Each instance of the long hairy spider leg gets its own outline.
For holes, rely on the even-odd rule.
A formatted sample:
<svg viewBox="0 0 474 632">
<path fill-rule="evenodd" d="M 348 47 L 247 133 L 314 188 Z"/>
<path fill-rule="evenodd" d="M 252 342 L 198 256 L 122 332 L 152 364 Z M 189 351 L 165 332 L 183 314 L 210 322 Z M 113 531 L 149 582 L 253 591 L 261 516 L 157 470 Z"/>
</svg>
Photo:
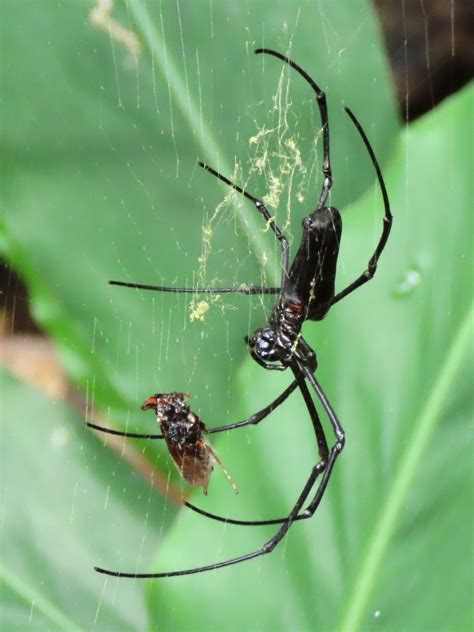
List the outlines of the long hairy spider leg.
<svg viewBox="0 0 474 632">
<path fill-rule="evenodd" d="M 336 445 L 340 444 L 337 451 L 341 452 L 345 443 L 345 432 L 326 395 L 317 380 L 312 370 L 300 362 L 297 364 L 311 384 L 317 395 L 328 417 L 334 432 L 337 441 Z"/>
<path fill-rule="evenodd" d="M 180 576 L 194 574 L 218 569 L 233 565 L 271 553 L 274 549 L 285 536 L 299 512 L 322 470 L 320 463 L 313 467 L 305 485 L 287 519 L 273 537 L 264 543 L 262 547 L 254 552 L 224 561 L 209 565 L 184 570 L 154 573 L 133 573 L 118 571 L 114 571 L 98 567 L 93 567 L 96 572 L 107 575 L 117 577 L 141 579 L 155 579 Z M 325 483 L 327 486 L 327 479 Z"/>
<path fill-rule="evenodd" d="M 332 174 L 330 158 L 329 123 L 326 94 L 307 73 L 297 64 L 288 57 L 274 50 L 265 48 L 260 48 L 255 50 L 255 54 L 267 54 L 275 57 L 287 64 L 302 76 L 312 88 L 316 96 L 316 99 L 320 114 L 323 133 L 323 162 L 322 169 L 324 177 L 322 188 L 316 209 L 320 209 L 325 205 L 332 186 Z"/>
<path fill-rule="evenodd" d="M 331 449 L 330 458 L 330 465 L 325 473 L 326 485 L 335 462 L 337 458 L 344 448 L 345 442 L 345 432 L 327 397 L 312 371 L 300 362 L 299 366 L 312 385 L 321 403 L 327 414 L 336 438 L 336 442 Z M 315 497 L 304 513 L 309 517 L 313 515 L 317 508 L 322 497 L 322 493 L 319 489 Z M 320 487 L 323 487 L 323 480 Z"/>
<path fill-rule="evenodd" d="M 303 374 L 295 362 L 291 367 L 305 402 L 307 408 L 310 415 L 317 442 L 319 454 L 321 461 L 326 461 L 329 455 L 329 450 L 327 440 L 313 400 L 310 394 Z"/>
<path fill-rule="evenodd" d="M 215 428 L 207 429 L 206 434 L 212 434 L 250 425 L 257 425 L 286 400 L 289 396 L 297 388 L 298 384 L 296 380 L 295 380 L 271 403 L 256 413 L 255 413 L 245 420 L 238 422 L 229 424 Z"/>
<path fill-rule="evenodd" d="M 389 199 L 382 172 L 374 151 L 361 125 L 355 116 L 349 108 L 345 107 L 345 111 L 351 119 L 359 133 L 363 141 L 368 152 L 375 170 L 382 194 L 384 206 L 384 213 L 382 233 L 374 253 L 370 259 L 366 270 L 353 282 L 333 298 L 331 305 L 333 305 L 345 297 L 359 287 L 374 277 L 377 267 L 378 260 L 381 254 L 384 249 L 390 233 L 392 225 L 393 217 L 391 212 Z"/>
<path fill-rule="evenodd" d="M 227 294 L 232 293 L 248 295 L 252 295 L 269 294 L 274 295 L 280 292 L 280 287 L 265 287 L 241 284 L 243 285 L 235 287 L 213 288 L 184 288 L 161 286 L 133 283 L 112 280 L 108 282 L 111 285 L 159 292 L 178 293 L 203 294 Z"/>
<path fill-rule="evenodd" d="M 293 381 L 276 399 L 262 409 L 245 420 L 206 430 L 206 434 L 213 434 L 249 425 L 256 425 L 264 419 L 274 410 L 287 399 L 292 392 L 298 387 L 297 381 Z M 125 431 L 121 431 L 101 426 L 90 422 L 85 422 L 86 426 L 104 433 L 119 436 L 138 439 L 164 439 L 163 434 L 134 433 Z"/>
<path fill-rule="evenodd" d="M 288 271 L 289 265 L 289 243 L 287 239 L 276 223 L 274 218 L 270 213 L 262 201 L 241 187 L 234 183 L 226 177 L 205 163 L 199 161 L 198 165 L 207 171 L 248 199 L 253 203 L 258 211 L 264 218 L 280 243 L 282 250 L 282 283 Z"/>
<path fill-rule="evenodd" d="M 300 519 L 309 518 L 313 516 L 320 503 L 332 472 L 336 459 L 343 450 L 345 443 L 345 432 L 326 395 L 316 379 L 314 373 L 307 367 L 299 362 L 299 367 L 310 382 L 314 389 L 328 417 L 334 432 L 336 439 L 336 443 L 332 446 L 322 480 L 313 499 L 305 510 L 300 515 Z"/>
<path fill-rule="evenodd" d="M 121 431 L 101 426 L 90 422 L 86 422 L 85 425 L 90 428 L 94 429 L 101 432 L 105 434 L 109 434 L 117 436 L 140 439 L 164 439 L 164 435 L 160 434 L 132 433 L 131 432 Z"/>
<path fill-rule="evenodd" d="M 296 378 L 295 383 L 299 386 L 312 421 L 317 441 L 320 460 L 321 471 L 323 471 L 325 464 L 329 462 L 330 453 L 324 431 L 312 398 L 300 370 L 297 366 L 293 366 L 292 369 Z M 258 526 L 279 524 L 283 524 L 288 520 L 288 516 L 280 518 L 261 520 L 241 520 L 223 517 L 206 511 L 185 500 L 184 505 L 199 514 L 216 521 L 234 525 L 245 526 Z M 309 518 L 314 514 L 314 510 L 310 513 L 310 507 L 314 504 L 314 499 L 309 506 L 300 514 L 293 519 L 296 521 Z M 317 503 L 319 505 L 320 498 Z"/>
</svg>

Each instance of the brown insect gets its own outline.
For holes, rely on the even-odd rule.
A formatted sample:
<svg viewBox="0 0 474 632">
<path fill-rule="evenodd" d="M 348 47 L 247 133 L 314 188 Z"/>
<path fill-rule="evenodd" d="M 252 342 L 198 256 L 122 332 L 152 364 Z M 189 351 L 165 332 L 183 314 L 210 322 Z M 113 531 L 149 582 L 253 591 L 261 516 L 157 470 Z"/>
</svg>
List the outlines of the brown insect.
<svg viewBox="0 0 474 632">
<path fill-rule="evenodd" d="M 237 487 L 213 448 L 203 437 L 207 430 L 206 426 L 196 414 L 192 412 L 186 401 L 190 394 L 182 392 L 173 392 L 165 394 L 155 394 L 149 397 L 141 406 L 142 410 L 153 409 L 171 455 L 182 478 L 191 485 L 203 487 L 203 492 L 207 495 L 208 484 L 215 462 L 219 464 L 232 487 L 235 493 L 238 493 Z"/>
</svg>

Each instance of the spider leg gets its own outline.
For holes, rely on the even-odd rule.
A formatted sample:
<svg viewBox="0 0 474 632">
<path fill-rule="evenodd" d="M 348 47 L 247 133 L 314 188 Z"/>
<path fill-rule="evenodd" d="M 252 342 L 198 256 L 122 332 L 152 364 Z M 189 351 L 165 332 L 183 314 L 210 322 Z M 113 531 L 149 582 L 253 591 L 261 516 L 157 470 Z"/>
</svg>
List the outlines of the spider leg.
<svg viewBox="0 0 474 632">
<path fill-rule="evenodd" d="M 200 161 L 198 165 L 238 192 L 253 203 L 258 211 L 264 218 L 280 243 L 282 251 L 282 284 L 289 267 L 289 244 L 287 239 L 276 223 L 274 218 L 261 200 L 251 194 L 246 190 L 234 183 L 226 177 L 218 172 L 207 164 Z"/>
<path fill-rule="evenodd" d="M 321 118 L 323 134 L 323 161 L 322 168 L 324 179 L 320 195 L 317 206 L 317 211 L 325 205 L 332 186 L 332 173 L 330 159 L 329 124 L 326 95 L 311 77 L 297 64 L 285 55 L 271 49 L 260 48 L 254 51 L 257 55 L 262 53 L 272 55 L 287 64 L 297 72 L 304 78 L 314 91 Z"/>
<path fill-rule="evenodd" d="M 110 570 L 99 567 L 93 569 L 99 573 L 111 576 L 141 579 L 153 579 L 180 576 L 194 574 L 213 570 L 233 565 L 271 553 L 274 549 L 284 537 L 288 531 L 302 507 L 316 480 L 319 475 L 324 468 L 320 462 L 313 467 L 305 485 L 296 502 L 290 514 L 274 536 L 264 543 L 262 547 L 256 551 L 235 558 L 209 565 L 179 571 L 175 571 L 155 573 L 132 573 Z M 328 478 L 325 473 L 321 485 L 326 487 Z"/>
<path fill-rule="evenodd" d="M 337 440 L 335 447 L 338 446 L 338 451 L 341 452 L 345 443 L 345 432 L 330 403 L 326 395 L 316 379 L 313 371 L 303 364 L 299 362 L 299 367 L 307 379 L 308 379 L 316 393 L 330 421 L 334 433 Z"/>
<path fill-rule="evenodd" d="M 105 434 L 109 434 L 117 436 L 121 436 L 130 438 L 143 439 L 164 439 L 164 435 L 160 434 L 132 433 L 131 432 L 121 431 L 110 428 L 104 427 L 90 422 L 86 422 L 85 425 L 90 428 L 94 429 L 101 432 Z"/>
<path fill-rule="evenodd" d="M 248 425 L 256 425 L 264 419 L 274 410 L 285 401 L 298 385 L 296 379 L 273 401 L 262 409 L 245 420 L 206 430 L 206 434 L 213 434 Z M 139 439 L 164 439 L 163 434 L 152 434 L 134 433 L 107 428 L 90 422 L 85 422 L 86 426 L 107 434 Z"/>
<path fill-rule="evenodd" d="M 215 520 L 236 525 L 252 526 L 287 523 L 290 518 L 292 522 L 309 518 L 313 516 L 320 503 L 332 472 L 336 459 L 343 450 L 345 442 L 345 434 L 343 428 L 325 394 L 311 370 L 303 364 L 299 364 L 299 369 L 292 367 L 310 413 L 317 438 L 321 459 L 315 467 L 319 469 L 319 473 L 324 472 L 323 477 L 314 497 L 306 509 L 292 517 L 284 518 L 262 521 L 245 521 L 229 519 L 206 512 L 185 501 L 185 505 L 198 513 Z M 298 377 L 298 370 L 300 370 L 310 382 L 327 414 L 337 440 L 330 450 L 328 459 L 328 447 L 320 421 L 313 403 L 310 397 L 305 382 L 303 388 Z M 315 477 L 312 484 L 317 481 Z"/>
<path fill-rule="evenodd" d="M 287 367 L 283 365 L 279 364 L 273 364 L 269 362 L 264 361 L 259 358 L 252 356 L 256 360 L 258 364 L 267 370 L 276 371 L 282 371 L 286 370 Z"/>
<path fill-rule="evenodd" d="M 263 360 L 255 353 L 251 350 L 250 352 L 252 357 L 259 365 L 267 370 L 274 371 L 283 371 L 287 369 L 286 365 L 267 362 Z M 245 341 L 248 345 L 249 340 L 248 336 L 245 337 Z"/>
<path fill-rule="evenodd" d="M 329 450 L 325 435 L 315 406 L 303 377 L 300 369 L 296 366 L 292 368 L 308 409 L 311 417 L 317 440 L 320 459 L 321 472 L 325 469 L 325 463 L 327 463 L 326 467 L 331 471 L 335 460 L 337 457 L 337 450 L 334 446 L 330 452 Z M 183 504 L 190 509 L 208 518 L 229 524 L 244 526 L 258 526 L 278 524 L 284 524 L 288 519 L 288 517 L 255 521 L 241 520 L 223 517 L 206 511 L 186 501 Z M 327 484 L 322 481 L 313 499 L 306 509 L 295 517 L 293 521 L 303 520 L 309 518 L 313 515 L 318 507 Z"/>
<path fill-rule="evenodd" d="M 267 287 L 248 285 L 243 285 L 235 287 L 217 288 L 196 288 L 188 287 L 184 288 L 160 286 L 133 283 L 111 280 L 108 284 L 117 286 L 161 292 L 178 293 L 205 294 L 227 294 L 232 293 L 248 295 L 265 294 L 278 294 L 281 288 L 271 287 Z"/>
<path fill-rule="evenodd" d="M 317 464 L 320 468 L 318 474 L 324 472 L 323 477 L 314 497 L 307 508 L 293 518 L 292 522 L 311 518 L 314 514 L 320 503 L 330 478 L 334 464 L 339 452 L 337 447 L 333 446 L 329 453 L 329 457 L 326 464 L 322 461 Z M 286 523 L 290 517 L 257 521 L 247 521 L 230 519 L 207 512 L 185 501 L 184 505 L 197 513 L 214 520 L 228 524 L 247 526 L 262 526 Z M 314 478 L 313 485 L 316 482 L 317 476 Z"/>
<path fill-rule="evenodd" d="M 384 249 L 391 230 L 393 216 L 392 215 L 387 191 L 380 167 L 374 151 L 360 123 L 350 109 L 346 107 L 345 110 L 351 119 L 358 131 L 365 145 L 370 157 L 375 170 L 383 198 L 384 206 L 384 213 L 382 233 L 374 253 L 370 259 L 366 270 L 353 282 L 333 298 L 331 306 L 342 299 L 362 285 L 372 279 L 375 274 L 379 257 Z"/>
<path fill-rule="evenodd" d="M 215 428 L 208 429 L 206 434 L 212 434 L 250 425 L 257 425 L 286 400 L 291 393 L 297 388 L 298 383 L 295 379 L 275 400 L 265 407 L 245 420 L 238 422 L 229 424 Z"/>
</svg>

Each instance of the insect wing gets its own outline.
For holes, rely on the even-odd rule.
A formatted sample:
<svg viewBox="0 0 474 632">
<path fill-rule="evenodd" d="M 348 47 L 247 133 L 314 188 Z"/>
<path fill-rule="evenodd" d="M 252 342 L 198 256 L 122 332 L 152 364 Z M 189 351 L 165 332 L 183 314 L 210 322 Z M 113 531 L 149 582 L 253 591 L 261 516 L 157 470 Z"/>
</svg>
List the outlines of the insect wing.
<svg viewBox="0 0 474 632">
<path fill-rule="evenodd" d="M 208 450 L 208 445 L 204 440 L 200 439 L 194 443 L 179 443 L 171 439 L 167 438 L 167 443 L 169 451 L 182 478 L 191 485 L 202 486 L 206 492 L 213 466 L 212 453 Z"/>
</svg>

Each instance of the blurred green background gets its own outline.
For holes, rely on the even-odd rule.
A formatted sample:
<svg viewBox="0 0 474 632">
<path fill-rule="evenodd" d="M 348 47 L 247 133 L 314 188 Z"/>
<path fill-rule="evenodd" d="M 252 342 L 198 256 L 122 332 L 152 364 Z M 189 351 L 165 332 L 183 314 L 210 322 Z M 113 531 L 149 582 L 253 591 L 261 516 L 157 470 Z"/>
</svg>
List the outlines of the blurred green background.
<svg viewBox="0 0 474 632">
<path fill-rule="evenodd" d="M 409 126 L 400 124 L 379 27 L 371 4 L 364 0 L 345 2 L 117 2 L 109 14 L 108 3 L 3 1 L 1 27 L 1 255 L 26 282 L 31 314 L 52 342 L 63 374 L 56 389 L 45 386 L 51 370 L 40 352 L 35 387 L 10 368 L 2 371 L 1 629 L 192 630 L 473 630 L 472 308 L 472 225 L 473 89 L 470 85 Z M 252 207 L 195 165 L 202 158 L 259 195 L 278 194 L 275 215 L 297 246 L 301 220 L 313 207 L 321 181 L 320 119 L 310 88 L 275 59 L 252 54 L 261 45 L 290 54 L 328 92 L 334 181 L 331 202 L 342 210 L 344 229 L 337 284 L 341 289 L 362 272 L 381 231 L 383 208 L 370 160 L 341 105 L 349 105 L 364 126 L 382 165 L 394 214 L 393 231 L 375 280 L 335 307 L 323 324 L 308 323 L 303 333 L 319 353 L 318 377 L 346 428 L 347 444 L 315 519 L 295 525 L 273 555 L 207 574 L 152 582 L 105 578 L 93 572 L 94 564 L 123 571 L 177 570 L 256 551 L 273 533 L 272 528 L 227 527 L 178 508 L 177 497 L 190 491 L 179 479 L 159 442 L 109 441 L 84 427 L 85 419 L 132 431 L 156 431 L 151 415 L 138 412 L 142 401 L 154 391 L 187 390 L 193 394 L 192 407 L 210 427 L 244 418 L 270 402 L 291 378 L 263 371 L 250 360 L 242 338 L 265 320 L 272 301 L 223 296 L 211 302 L 202 322 L 191 318 L 195 304 L 189 297 L 155 294 L 107 286 L 109 278 L 167 285 L 276 284 L 279 272 L 279 250 Z M 216 470 L 206 499 L 198 489 L 192 502 L 220 514 L 241 519 L 276 517 L 288 512 L 317 457 L 307 412 L 297 392 L 261 426 L 228 433 L 213 442 L 240 489 L 238 498 Z M 6 321 L 22 308 L 12 287 L 4 288 Z M 31 339 L 25 338 L 25 351 L 14 350 L 31 371 Z M 10 341 L 4 333 L 2 359 Z"/>
</svg>

